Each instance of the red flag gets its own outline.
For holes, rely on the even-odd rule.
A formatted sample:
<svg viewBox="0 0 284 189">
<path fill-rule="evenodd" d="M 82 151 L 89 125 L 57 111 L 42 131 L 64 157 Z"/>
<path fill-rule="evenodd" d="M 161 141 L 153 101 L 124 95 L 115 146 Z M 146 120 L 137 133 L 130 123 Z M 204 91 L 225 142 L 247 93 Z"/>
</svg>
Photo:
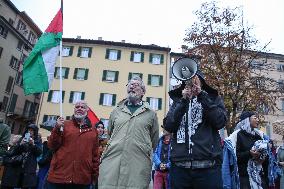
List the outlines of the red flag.
<svg viewBox="0 0 284 189">
<path fill-rule="evenodd" d="M 89 106 L 88 114 L 89 115 L 87 115 L 89 119 L 91 122 L 92 126 L 93 126 L 100 120 L 97 116 L 91 109 Z"/>
</svg>

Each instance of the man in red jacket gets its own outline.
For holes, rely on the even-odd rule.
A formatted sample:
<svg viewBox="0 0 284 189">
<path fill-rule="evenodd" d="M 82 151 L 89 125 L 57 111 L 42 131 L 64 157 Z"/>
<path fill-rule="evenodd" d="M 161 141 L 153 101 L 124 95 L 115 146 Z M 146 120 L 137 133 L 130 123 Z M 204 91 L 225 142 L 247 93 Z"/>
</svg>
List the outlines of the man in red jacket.
<svg viewBox="0 0 284 189">
<path fill-rule="evenodd" d="M 74 113 L 71 120 L 64 120 L 63 118 L 59 117 L 48 141 L 48 147 L 55 152 L 52 159 L 48 177 L 48 181 L 47 185 L 49 189 L 61 189 L 65 188 L 80 189 L 87 189 L 92 182 L 97 180 L 99 163 L 98 142 L 97 130 L 92 126 L 90 121 L 87 116 L 88 107 L 85 101 L 80 101 L 75 104 Z"/>
</svg>

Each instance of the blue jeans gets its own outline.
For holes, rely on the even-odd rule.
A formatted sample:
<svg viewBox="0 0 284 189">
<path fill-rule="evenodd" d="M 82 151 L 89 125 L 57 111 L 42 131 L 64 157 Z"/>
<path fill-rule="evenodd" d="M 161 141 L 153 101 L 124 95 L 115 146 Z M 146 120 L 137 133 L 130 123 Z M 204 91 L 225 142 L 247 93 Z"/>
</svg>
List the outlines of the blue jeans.
<svg viewBox="0 0 284 189">
<path fill-rule="evenodd" d="M 173 164 L 171 164 L 170 171 L 170 181 L 171 189 L 199 189 L 204 188 L 217 189 L 221 189 L 223 188 L 221 170 L 221 166 L 215 166 L 211 168 L 196 169 L 186 168 L 176 166 Z"/>
<path fill-rule="evenodd" d="M 53 183 L 47 182 L 47 189 L 89 189 L 90 187 L 90 185 L 86 185 L 74 184 L 65 184 Z"/>
</svg>

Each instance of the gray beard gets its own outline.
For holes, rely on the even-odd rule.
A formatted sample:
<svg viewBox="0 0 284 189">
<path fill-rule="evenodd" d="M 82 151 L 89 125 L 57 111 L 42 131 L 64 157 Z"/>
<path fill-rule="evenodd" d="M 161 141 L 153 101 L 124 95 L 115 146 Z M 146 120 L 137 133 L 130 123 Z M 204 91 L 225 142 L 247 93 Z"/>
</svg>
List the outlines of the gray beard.
<svg viewBox="0 0 284 189">
<path fill-rule="evenodd" d="M 87 115 L 87 113 L 83 114 L 85 115 L 74 114 L 74 117 L 79 120 L 80 120 L 84 119 Z"/>
<path fill-rule="evenodd" d="M 141 100 L 140 97 L 135 94 L 131 93 L 129 93 L 128 96 L 128 101 L 133 104 L 134 104 Z"/>
</svg>

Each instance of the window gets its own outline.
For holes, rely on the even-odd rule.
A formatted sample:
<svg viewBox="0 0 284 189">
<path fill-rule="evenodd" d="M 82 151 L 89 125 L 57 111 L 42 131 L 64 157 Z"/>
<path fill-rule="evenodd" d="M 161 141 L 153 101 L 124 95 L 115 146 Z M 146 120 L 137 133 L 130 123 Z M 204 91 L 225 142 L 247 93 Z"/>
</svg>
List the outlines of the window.
<svg viewBox="0 0 284 189">
<path fill-rule="evenodd" d="M 284 70 L 284 64 L 276 64 L 277 71 L 283 72 Z"/>
<path fill-rule="evenodd" d="M 100 95 L 100 103 L 99 103 L 100 105 L 109 106 L 114 106 L 116 103 L 116 94 L 112 94 L 102 93 Z"/>
<path fill-rule="evenodd" d="M 14 24 L 14 20 L 10 18 L 9 19 L 8 23 L 9 22 L 12 26 Z"/>
<path fill-rule="evenodd" d="M 6 87 L 5 91 L 8 93 L 10 93 L 13 83 L 14 79 L 13 77 L 9 76 Z"/>
<path fill-rule="evenodd" d="M 16 106 L 18 95 L 17 94 L 13 94 L 12 97 L 11 103 L 9 104 L 8 105 L 9 112 L 14 112 Z"/>
<path fill-rule="evenodd" d="M 137 76 L 141 78 L 143 81 L 143 74 L 141 73 L 135 73 L 129 72 L 128 79 L 129 82 L 133 77 Z"/>
<path fill-rule="evenodd" d="M 69 70 L 70 69 L 66 67 L 62 67 L 62 72 L 61 72 L 63 80 L 64 79 L 68 79 Z M 60 67 L 55 67 L 54 77 L 58 79 L 60 78 Z"/>
<path fill-rule="evenodd" d="M 6 95 L 5 97 L 4 95 L 1 108 L 2 111 L 6 111 L 8 104 L 9 99 Z"/>
<path fill-rule="evenodd" d="M 2 46 L 1 48 L 0 46 L 0 58 L 1 58 L 3 50 Z"/>
<path fill-rule="evenodd" d="M 278 82 L 278 89 L 280 90 L 284 90 L 284 80 L 278 80 L 277 84 Z"/>
<path fill-rule="evenodd" d="M 162 108 L 162 98 L 159 98 L 147 97 L 146 100 L 149 104 L 152 109 L 155 110 L 161 110 Z"/>
<path fill-rule="evenodd" d="M 59 116 L 55 115 L 44 115 L 43 118 L 43 123 L 48 122 L 55 122 Z"/>
<path fill-rule="evenodd" d="M 30 110 L 34 109 L 31 107 L 33 106 L 32 103 L 33 102 L 31 102 L 27 100 L 26 99 L 23 112 L 23 116 L 25 117 L 29 117 L 33 115 L 33 112 Z"/>
<path fill-rule="evenodd" d="M 22 49 L 23 45 L 24 45 L 22 41 L 19 40 L 18 44 L 17 45 L 17 49 L 20 50 Z"/>
<path fill-rule="evenodd" d="M 120 60 L 121 56 L 121 50 L 111 49 L 106 49 L 106 54 L 105 59 L 114 60 Z"/>
<path fill-rule="evenodd" d="M 148 85 L 155 86 L 162 86 L 163 84 L 163 76 L 159 75 L 154 75 L 148 74 Z"/>
<path fill-rule="evenodd" d="M 50 90 L 48 96 L 47 102 L 58 103 L 60 103 L 60 91 L 58 90 Z M 62 102 L 64 102 L 65 91 L 62 91 Z"/>
<path fill-rule="evenodd" d="M 3 36 L 1 37 L 6 38 L 8 33 L 8 29 L 6 28 L 2 25 L 0 25 L 0 36 Z"/>
<path fill-rule="evenodd" d="M 22 71 L 20 72 L 18 72 L 16 80 L 16 84 L 22 87 L 23 85 L 23 78 Z"/>
<path fill-rule="evenodd" d="M 77 56 L 82 58 L 86 58 L 91 57 L 92 52 L 92 48 L 88 47 L 79 47 Z"/>
<path fill-rule="evenodd" d="M 22 54 L 20 62 L 21 63 L 23 64 L 26 59 L 27 59 L 27 55 L 23 54 Z"/>
<path fill-rule="evenodd" d="M 251 68 L 254 69 L 261 69 L 261 68 L 264 64 L 264 63 L 259 61 L 253 60 L 250 64 Z"/>
<path fill-rule="evenodd" d="M 131 51 L 131 54 L 130 61 L 137 63 L 142 62 L 144 62 L 144 53 L 143 52 L 139 52 Z"/>
<path fill-rule="evenodd" d="M 89 71 L 88 69 L 80 68 L 75 68 L 74 75 L 73 74 L 73 79 L 80 80 L 87 80 L 88 78 L 88 71 Z"/>
<path fill-rule="evenodd" d="M 18 22 L 17 29 L 20 30 L 26 30 L 26 26 L 20 19 Z"/>
<path fill-rule="evenodd" d="M 62 51 L 62 56 L 66 56 L 64 57 L 68 56 L 72 56 L 73 52 L 73 47 L 71 46 L 63 46 Z"/>
<path fill-rule="evenodd" d="M 104 70 L 103 72 L 103 76 L 102 81 L 115 82 L 119 81 L 118 80 L 118 78 L 119 72 L 117 71 Z"/>
<path fill-rule="evenodd" d="M 28 37 L 28 41 L 32 44 L 35 44 L 36 38 L 36 36 L 31 30 Z"/>
<path fill-rule="evenodd" d="M 79 101 L 82 100 L 86 99 L 85 98 L 85 92 L 75 91 L 71 91 L 70 94 L 69 102 L 74 104 Z"/>
<path fill-rule="evenodd" d="M 164 58 L 165 57 L 161 54 L 156 54 L 150 53 L 149 62 L 153 64 L 160 65 L 158 64 L 163 64 Z"/>
<path fill-rule="evenodd" d="M 18 70 L 20 65 L 19 64 L 18 58 L 17 60 L 13 55 L 11 59 L 9 66 L 10 65 L 11 68 Z"/>
</svg>

